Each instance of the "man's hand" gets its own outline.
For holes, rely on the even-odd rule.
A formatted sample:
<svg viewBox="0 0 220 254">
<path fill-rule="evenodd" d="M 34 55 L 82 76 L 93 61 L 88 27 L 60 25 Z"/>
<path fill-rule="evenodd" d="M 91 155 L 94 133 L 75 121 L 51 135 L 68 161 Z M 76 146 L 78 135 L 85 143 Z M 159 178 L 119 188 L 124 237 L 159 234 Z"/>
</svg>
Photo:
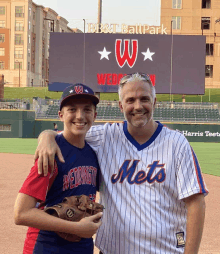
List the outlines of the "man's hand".
<svg viewBox="0 0 220 254">
<path fill-rule="evenodd" d="M 82 219 L 78 222 L 74 228 L 74 230 L 78 236 L 85 238 L 90 238 L 95 234 L 102 223 L 101 220 L 100 220 L 103 214 L 104 213 L 100 212 L 95 215 L 88 217 L 86 217 Z"/>
<path fill-rule="evenodd" d="M 48 167 L 49 165 L 52 171 L 54 170 L 54 166 L 55 154 L 57 154 L 59 160 L 64 163 L 65 162 L 60 149 L 57 144 L 55 140 L 55 136 L 57 135 L 56 131 L 48 130 L 41 133 L 38 139 L 38 146 L 35 152 L 34 158 L 34 162 L 37 158 L 38 160 L 38 174 L 40 174 L 44 173 L 45 177 L 48 173 Z"/>
</svg>

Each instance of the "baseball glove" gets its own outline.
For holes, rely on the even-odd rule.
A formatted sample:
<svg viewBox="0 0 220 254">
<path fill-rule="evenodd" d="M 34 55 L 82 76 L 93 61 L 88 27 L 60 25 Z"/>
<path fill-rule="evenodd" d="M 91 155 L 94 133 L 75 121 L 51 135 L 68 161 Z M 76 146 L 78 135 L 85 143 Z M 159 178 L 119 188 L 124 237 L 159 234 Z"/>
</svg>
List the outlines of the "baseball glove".
<svg viewBox="0 0 220 254">
<path fill-rule="evenodd" d="M 51 207 L 45 207 L 44 211 L 49 214 L 60 218 L 65 220 L 77 222 L 81 220 L 82 218 L 94 215 L 98 213 L 98 212 L 102 212 L 104 208 L 101 204 L 91 201 L 88 196 L 84 195 L 80 195 L 82 196 L 75 196 L 65 197 L 62 202 L 58 204 Z M 79 236 L 72 234 L 60 232 L 56 232 L 58 235 L 66 240 L 73 242 L 78 242 L 82 239 Z"/>
</svg>

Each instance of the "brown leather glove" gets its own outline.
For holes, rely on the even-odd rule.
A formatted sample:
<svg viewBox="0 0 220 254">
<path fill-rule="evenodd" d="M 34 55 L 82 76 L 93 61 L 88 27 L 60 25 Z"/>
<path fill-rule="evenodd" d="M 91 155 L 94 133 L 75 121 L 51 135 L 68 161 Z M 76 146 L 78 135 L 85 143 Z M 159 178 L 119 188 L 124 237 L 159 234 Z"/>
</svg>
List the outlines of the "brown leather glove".
<svg viewBox="0 0 220 254">
<path fill-rule="evenodd" d="M 49 214 L 65 220 L 77 222 L 81 220 L 82 218 L 97 214 L 97 213 L 102 212 L 104 208 L 101 204 L 91 201 L 88 196 L 84 195 L 80 195 L 82 196 L 75 196 L 65 197 L 62 202 L 58 204 L 51 207 L 45 207 L 44 211 Z M 73 242 L 78 242 L 82 239 L 79 236 L 72 234 L 60 232 L 56 232 L 58 235 L 66 240 Z"/>
</svg>

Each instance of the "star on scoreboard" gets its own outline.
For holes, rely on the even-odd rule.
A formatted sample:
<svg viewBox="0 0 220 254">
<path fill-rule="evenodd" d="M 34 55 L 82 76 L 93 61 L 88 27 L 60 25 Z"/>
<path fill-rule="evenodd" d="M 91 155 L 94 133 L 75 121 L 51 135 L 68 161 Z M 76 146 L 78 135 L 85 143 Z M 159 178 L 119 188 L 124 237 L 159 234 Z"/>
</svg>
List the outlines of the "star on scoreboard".
<svg viewBox="0 0 220 254">
<path fill-rule="evenodd" d="M 153 61 L 152 56 L 156 53 L 154 52 L 150 52 L 150 51 L 149 47 L 146 52 L 141 52 L 144 56 L 144 61 L 148 59 L 152 61 Z"/>
<path fill-rule="evenodd" d="M 106 48 L 104 47 L 103 51 L 98 51 L 98 52 L 101 56 L 100 60 L 103 60 L 101 59 L 106 58 L 108 61 L 109 59 L 108 55 L 112 52 L 106 51 Z"/>
</svg>

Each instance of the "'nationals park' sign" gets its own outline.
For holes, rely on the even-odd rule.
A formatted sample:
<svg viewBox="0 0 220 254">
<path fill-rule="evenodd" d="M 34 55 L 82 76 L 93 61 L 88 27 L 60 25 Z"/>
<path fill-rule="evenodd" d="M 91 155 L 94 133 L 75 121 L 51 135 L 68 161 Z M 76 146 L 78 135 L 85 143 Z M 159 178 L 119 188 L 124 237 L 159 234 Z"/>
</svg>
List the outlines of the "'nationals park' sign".
<svg viewBox="0 0 220 254">
<path fill-rule="evenodd" d="M 66 86 L 76 83 L 84 83 L 94 89 L 95 92 L 117 92 L 118 84 L 121 78 L 128 73 L 141 72 L 149 74 L 156 89 L 157 93 L 165 93 L 180 94 L 204 94 L 205 88 L 205 36 L 170 35 L 154 34 L 110 34 L 88 33 L 84 34 L 70 33 L 51 33 L 50 38 L 49 79 L 49 91 L 63 91 Z"/>
</svg>

